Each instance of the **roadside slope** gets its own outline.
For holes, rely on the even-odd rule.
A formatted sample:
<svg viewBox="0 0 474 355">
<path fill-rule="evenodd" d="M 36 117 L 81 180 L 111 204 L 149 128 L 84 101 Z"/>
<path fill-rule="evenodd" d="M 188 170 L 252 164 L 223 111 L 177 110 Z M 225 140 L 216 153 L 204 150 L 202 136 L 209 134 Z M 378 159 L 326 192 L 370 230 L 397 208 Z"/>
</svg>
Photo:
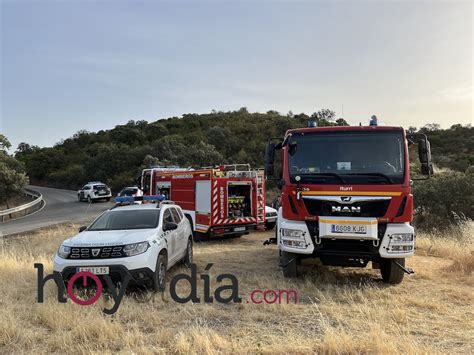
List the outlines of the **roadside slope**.
<svg viewBox="0 0 474 355">
<path fill-rule="evenodd" d="M 44 227 L 68 222 L 79 223 L 89 221 L 103 211 L 111 207 L 113 203 L 99 202 L 90 204 L 77 202 L 77 191 L 57 189 L 37 186 L 27 186 L 31 189 L 41 193 L 46 203 L 43 209 L 37 212 L 27 216 L 0 224 L 0 235 L 6 236 L 33 230 Z"/>
</svg>

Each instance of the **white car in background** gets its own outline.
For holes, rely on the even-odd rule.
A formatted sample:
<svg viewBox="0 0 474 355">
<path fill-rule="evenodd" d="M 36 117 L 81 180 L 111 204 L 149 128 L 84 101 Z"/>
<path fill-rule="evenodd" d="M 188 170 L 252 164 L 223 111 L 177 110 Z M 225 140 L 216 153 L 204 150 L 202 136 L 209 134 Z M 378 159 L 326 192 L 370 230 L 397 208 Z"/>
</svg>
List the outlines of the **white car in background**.
<svg viewBox="0 0 474 355">
<path fill-rule="evenodd" d="M 117 197 L 142 197 L 143 195 L 143 191 L 139 188 L 137 186 L 133 186 L 131 187 L 124 187 L 117 195 Z M 141 201 L 136 201 L 133 203 L 140 204 L 143 202 Z"/>
<path fill-rule="evenodd" d="M 265 226 L 267 230 L 270 230 L 274 228 L 277 222 L 277 218 L 278 212 L 277 210 L 269 206 L 265 206 Z"/>
<path fill-rule="evenodd" d="M 79 202 L 86 200 L 89 203 L 102 199 L 108 201 L 112 198 L 111 190 L 106 184 L 96 181 L 98 182 L 90 182 L 83 186 L 82 189 L 78 190 L 77 196 Z"/>
<path fill-rule="evenodd" d="M 64 241 L 54 258 L 54 272 L 61 274 L 63 280 L 68 281 L 76 272 L 87 271 L 97 275 L 109 275 L 113 281 L 122 281 L 127 274 L 131 279 L 130 284 L 144 285 L 154 290 L 164 290 L 166 271 L 182 260 L 187 266 L 193 262 L 193 245 L 191 225 L 179 206 L 170 201 L 159 204 L 134 204 L 116 207 L 104 212 L 88 227 L 81 227 L 78 234 Z"/>
</svg>

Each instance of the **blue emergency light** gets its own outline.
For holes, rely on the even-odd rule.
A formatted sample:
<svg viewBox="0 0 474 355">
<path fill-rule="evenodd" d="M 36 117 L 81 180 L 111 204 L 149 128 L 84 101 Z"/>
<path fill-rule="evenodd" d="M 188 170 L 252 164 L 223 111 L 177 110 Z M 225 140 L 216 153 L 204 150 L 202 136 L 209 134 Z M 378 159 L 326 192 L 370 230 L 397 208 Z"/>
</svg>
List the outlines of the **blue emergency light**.
<svg viewBox="0 0 474 355">
<path fill-rule="evenodd" d="M 129 196 L 125 196 L 117 197 L 114 199 L 116 203 L 132 203 L 138 201 L 153 201 L 160 202 L 166 199 L 165 198 L 165 197 L 161 195 L 152 195 L 148 196 L 135 196 L 137 197 Z"/>
</svg>

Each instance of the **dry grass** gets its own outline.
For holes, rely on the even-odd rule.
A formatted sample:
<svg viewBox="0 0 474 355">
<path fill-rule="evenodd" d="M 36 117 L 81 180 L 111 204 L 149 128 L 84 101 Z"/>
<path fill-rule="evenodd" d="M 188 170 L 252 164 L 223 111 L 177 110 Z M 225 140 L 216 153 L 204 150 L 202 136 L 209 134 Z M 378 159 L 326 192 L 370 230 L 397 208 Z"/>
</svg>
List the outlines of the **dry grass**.
<svg viewBox="0 0 474 355">
<path fill-rule="evenodd" d="M 36 271 L 33 267 L 34 262 L 42 262 L 49 274 L 52 270 L 52 256 L 61 241 L 74 232 L 73 226 L 44 231 L 38 234 L 5 242 L 0 248 L 0 351 L 4 353 L 21 352 L 67 352 L 82 353 L 101 352 L 170 353 L 292 353 L 474 353 L 474 333 L 472 255 L 472 243 L 461 245 L 447 241 L 435 242 L 426 237 L 420 237 L 418 254 L 407 262 L 417 272 L 398 286 L 387 286 L 380 282 L 378 271 L 370 269 L 347 269 L 323 267 L 312 261 L 303 263 L 304 275 L 296 280 L 284 280 L 278 267 L 276 246 L 263 247 L 262 242 L 270 233 L 258 233 L 239 239 L 214 241 L 195 245 L 195 259 L 200 274 L 208 262 L 215 263 L 210 272 L 213 280 L 220 273 L 231 272 L 238 276 L 243 304 L 177 304 L 165 293 L 165 301 L 158 295 L 128 293 L 114 316 L 104 316 L 101 310 L 108 301 L 103 297 L 94 306 L 84 307 L 72 303 L 58 304 L 55 298 L 55 286 L 51 283 L 45 288 L 45 304 L 36 303 Z M 298 291 L 299 304 L 252 305 L 246 303 L 249 292 L 256 289 L 294 289 Z M 182 266 L 171 269 L 170 276 L 187 271 Z"/>
</svg>

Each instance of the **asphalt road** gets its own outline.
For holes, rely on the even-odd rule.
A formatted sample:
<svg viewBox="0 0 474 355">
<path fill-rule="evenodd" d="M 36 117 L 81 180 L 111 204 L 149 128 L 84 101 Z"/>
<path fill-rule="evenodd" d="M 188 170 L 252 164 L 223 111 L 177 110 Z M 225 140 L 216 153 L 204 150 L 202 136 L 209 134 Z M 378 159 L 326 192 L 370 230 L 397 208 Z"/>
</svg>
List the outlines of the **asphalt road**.
<svg viewBox="0 0 474 355">
<path fill-rule="evenodd" d="M 39 211 L 27 216 L 0 224 L 0 235 L 6 236 L 34 230 L 40 228 L 68 222 L 79 223 L 88 223 L 102 212 L 113 206 L 113 202 L 97 202 L 90 204 L 86 202 L 78 202 L 76 191 L 57 189 L 35 186 L 29 186 L 30 189 L 40 192 L 43 196 L 46 203 L 44 207 Z"/>
</svg>

